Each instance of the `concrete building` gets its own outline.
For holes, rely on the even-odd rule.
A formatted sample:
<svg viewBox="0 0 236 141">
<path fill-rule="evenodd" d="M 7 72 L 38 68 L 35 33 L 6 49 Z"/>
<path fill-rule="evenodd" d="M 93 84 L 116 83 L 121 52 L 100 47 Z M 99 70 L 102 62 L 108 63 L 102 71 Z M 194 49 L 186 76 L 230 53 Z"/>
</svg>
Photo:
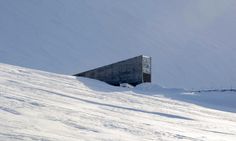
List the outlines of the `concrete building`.
<svg viewBox="0 0 236 141">
<path fill-rule="evenodd" d="M 140 55 L 142 56 L 139 56 L 122 61 L 108 65 L 91 70 L 77 74 L 73 75 L 76 76 L 80 76 L 100 80 L 112 85 L 118 86 L 123 83 L 127 83 L 132 85 L 135 86 L 142 83 L 147 82 L 151 82 L 151 57 Z"/>
</svg>

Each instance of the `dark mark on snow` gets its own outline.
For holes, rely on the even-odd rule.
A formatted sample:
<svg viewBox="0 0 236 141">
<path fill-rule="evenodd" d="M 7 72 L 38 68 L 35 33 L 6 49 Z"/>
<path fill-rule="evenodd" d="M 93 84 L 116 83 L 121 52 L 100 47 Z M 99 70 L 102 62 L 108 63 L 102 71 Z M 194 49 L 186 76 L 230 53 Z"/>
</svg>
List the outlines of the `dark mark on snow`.
<svg viewBox="0 0 236 141">
<path fill-rule="evenodd" d="M 70 120 L 66 120 L 68 121 L 61 121 L 62 123 L 68 126 L 78 129 L 85 130 L 86 131 L 98 133 L 99 131 L 93 129 L 80 125 L 77 123 Z"/>
<path fill-rule="evenodd" d="M 236 134 L 223 132 L 217 131 L 208 130 L 202 129 L 204 131 L 215 133 L 219 134 L 230 135 L 236 135 Z"/>
<path fill-rule="evenodd" d="M 43 138 L 45 137 L 35 136 L 23 134 L 21 134 L 13 133 L 15 134 L 11 133 L 13 134 L 5 133 L 1 133 L 0 131 L 0 139 L 2 135 L 4 138 L 7 138 L 11 140 L 21 140 L 25 141 L 25 140 L 40 141 L 53 141 L 50 139 L 51 140 L 48 139 Z"/>
<path fill-rule="evenodd" d="M 148 111 L 134 108 L 127 107 L 114 105 L 110 104 L 102 103 L 93 101 L 80 98 L 72 96 L 66 95 L 64 94 L 51 91 L 42 89 L 38 89 L 37 87 L 37 90 L 46 92 L 52 94 L 68 98 L 81 101 L 92 104 L 96 104 L 97 105 L 109 107 L 121 109 L 125 110 L 129 110 L 131 111 L 143 113 L 155 115 L 162 116 L 170 118 L 173 118 L 187 120 L 193 120 L 193 119 L 181 116 L 170 114 L 163 113 L 159 112 Z"/>
<path fill-rule="evenodd" d="M 16 115 L 21 115 L 19 112 L 9 108 L 0 106 L 0 110 L 2 110 L 9 113 Z"/>
</svg>

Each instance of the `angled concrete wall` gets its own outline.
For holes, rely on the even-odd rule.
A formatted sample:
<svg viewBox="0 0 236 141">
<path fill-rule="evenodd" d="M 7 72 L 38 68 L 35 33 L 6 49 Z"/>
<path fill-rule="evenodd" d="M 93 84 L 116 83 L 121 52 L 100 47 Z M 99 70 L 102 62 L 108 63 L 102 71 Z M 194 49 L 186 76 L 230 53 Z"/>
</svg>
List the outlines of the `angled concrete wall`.
<svg viewBox="0 0 236 141">
<path fill-rule="evenodd" d="M 122 61 L 95 69 L 80 73 L 75 75 L 76 76 L 81 76 L 99 80 L 103 81 L 109 84 L 118 86 L 119 85 L 123 83 L 128 83 L 134 86 L 144 82 L 151 82 L 151 57 L 144 56 L 142 55 L 143 56 L 139 56 L 126 60 Z"/>
</svg>

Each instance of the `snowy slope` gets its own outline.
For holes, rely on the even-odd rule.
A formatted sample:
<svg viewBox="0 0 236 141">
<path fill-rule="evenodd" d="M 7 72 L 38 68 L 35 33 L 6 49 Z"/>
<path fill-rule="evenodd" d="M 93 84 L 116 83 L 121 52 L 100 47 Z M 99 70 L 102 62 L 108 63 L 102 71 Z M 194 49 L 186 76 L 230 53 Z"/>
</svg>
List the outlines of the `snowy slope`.
<svg viewBox="0 0 236 141">
<path fill-rule="evenodd" d="M 172 141 L 176 140 L 191 141 L 234 141 L 236 138 L 236 114 L 212 109 L 206 108 L 178 100 L 167 98 L 163 94 L 148 95 L 151 90 L 153 92 L 161 89 L 156 86 L 156 90 L 144 86 L 133 89 L 122 88 L 110 86 L 102 82 L 83 78 L 78 78 L 22 68 L 3 64 L 0 65 L 0 141 L 12 141 L 23 140 L 32 141 L 36 140 L 47 141 L 116 141 L 120 140 L 125 141 L 146 141 L 150 140 L 161 141 Z M 176 89 L 171 89 L 172 93 L 181 91 Z"/>
<path fill-rule="evenodd" d="M 167 87 L 192 88 L 196 89 L 201 88 L 227 88 L 236 86 L 236 54 L 236 43 L 235 39 L 236 35 L 236 0 L 199 0 L 195 1 L 181 0 L 170 1 L 158 0 L 68 0 L 70 1 L 62 0 L 0 0 L 0 62 L 65 74 L 73 74 L 141 54 L 153 56 L 153 81 Z"/>
</svg>

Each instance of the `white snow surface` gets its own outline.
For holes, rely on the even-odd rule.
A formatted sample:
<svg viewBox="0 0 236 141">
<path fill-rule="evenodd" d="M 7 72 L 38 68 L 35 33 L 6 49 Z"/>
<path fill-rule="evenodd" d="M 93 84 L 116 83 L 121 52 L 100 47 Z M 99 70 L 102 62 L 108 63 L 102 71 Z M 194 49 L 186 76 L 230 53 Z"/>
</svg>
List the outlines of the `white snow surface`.
<svg viewBox="0 0 236 141">
<path fill-rule="evenodd" d="M 153 64 L 152 70 L 153 74 L 153 82 L 161 84 L 163 86 L 193 89 L 204 88 L 225 88 L 236 87 L 236 39 L 236 0 L 175 0 L 171 1 L 161 0 L 0 0 L 0 62 L 10 64 L 65 74 L 74 74 L 142 54 L 152 56 Z"/>
<path fill-rule="evenodd" d="M 189 95 L 195 95 L 202 98 L 202 94 L 187 93 L 187 91 L 179 89 L 168 89 L 157 86 L 153 84 L 143 84 L 133 89 L 117 87 L 111 86 L 99 81 L 83 78 L 78 78 L 71 76 L 62 75 L 18 67 L 4 64 L 0 64 L 0 141 L 16 141 L 20 140 L 31 141 L 126 141 L 173 141 L 177 140 L 186 141 L 236 141 L 236 116 L 235 112 L 226 112 L 216 108 L 223 105 L 215 105 L 216 109 L 201 105 L 205 100 L 198 101 L 202 103 L 195 104 L 183 100 Z M 227 99 L 224 98 L 226 94 L 221 94 L 221 102 L 226 104 L 223 109 L 231 108 L 236 109 L 235 105 L 227 105 Z M 214 108 L 214 99 L 204 102 L 211 104 Z M 192 97 L 190 101 L 199 100 Z M 234 93 L 228 93 L 232 96 Z M 215 97 L 213 92 L 212 97 Z"/>
</svg>

